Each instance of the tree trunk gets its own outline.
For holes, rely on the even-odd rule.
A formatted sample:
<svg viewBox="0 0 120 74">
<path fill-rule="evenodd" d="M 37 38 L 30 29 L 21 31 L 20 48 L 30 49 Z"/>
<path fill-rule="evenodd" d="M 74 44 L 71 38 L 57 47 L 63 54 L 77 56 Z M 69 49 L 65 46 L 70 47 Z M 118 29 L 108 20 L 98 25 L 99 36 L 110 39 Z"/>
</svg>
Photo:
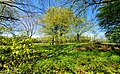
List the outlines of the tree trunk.
<svg viewBox="0 0 120 74">
<path fill-rule="evenodd" d="M 59 40 L 57 39 L 59 39 L 57 34 L 56 36 L 56 44 L 59 44 Z"/>
<path fill-rule="evenodd" d="M 77 33 L 77 42 L 81 41 L 79 39 L 80 35 L 81 34 Z"/>
<path fill-rule="evenodd" d="M 61 33 L 60 36 L 60 44 L 64 43 L 62 41 L 62 37 L 63 33 Z"/>
<path fill-rule="evenodd" d="M 58 40 L 58 34 L 57 29 L 58 31 L 58 26 L 55 26 L 54 30 L 55 38 L 54 42 L 57 44 L 59 43 Z"/>
<path fill-rule="evenodd" d="M 54 45 L 54 36 L 52 39 L 52 45 Z"/>
</svg>

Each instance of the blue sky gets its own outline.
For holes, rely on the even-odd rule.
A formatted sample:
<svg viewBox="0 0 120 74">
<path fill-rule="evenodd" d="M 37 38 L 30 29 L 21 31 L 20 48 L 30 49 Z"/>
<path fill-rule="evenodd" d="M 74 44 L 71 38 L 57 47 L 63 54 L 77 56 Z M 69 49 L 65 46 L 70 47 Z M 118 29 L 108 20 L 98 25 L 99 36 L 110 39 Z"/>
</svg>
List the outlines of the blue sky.
<svg viewBox="0 0 120 74">
<path fill-rule="evenodd" d="M 44 9 L 43 13 L 39 13 L 40 15 L 44 14 L 44 11 L 48 9 L 50 7 L 55 6 L 53 7 L 57 6 L 61 6 L 63 4 L 65 4 L 63 3 L 67 0 L 61 0 L 61 2 L 57 2 L 56 0 L 42 0 L 36 1 L 38 0 L 32 0 L 32 5 L 35 5 L 41 9 Z M 102 31 L 101 30 L 98 25 L 97 18 L 95 17 L 96 13 L 96 12 L 95 10 L 93 14 L 92 12 L 92 8 L 88 10 L 86 14 L 88 20 L 92 20 L 92 22 L 95 22 L 93 23 L 97 25 L 94 29 L 94 30 L 96 33 L 98 37 L 104 37 L 104 32 Z M 40 37 L 45 35 L 41 33 L 40 33 L 38 29 L 37 28 L 36 34 L 32 36 L 35 37 Z M 95 35 L 91 32 L 87 32 L 87 33 L 84 34 L 86 35 L 93 36 Z M 66 7 L 70 5 L 71 4 L 67 4 Z M 40 25 L 37 25 L 37 27 L 40 27 Z M 32 10 L 35 11 L 37 10 Z M 49 1 L 50 1 L 50 2 L 49 3 Z M 64 7 L 65 7 L 65 6 L 64 5 Z M 74 10 L 74 9 L 73 8 L 73 10 Z M 22 12 L 22 14 L 23 14 L 23 13 Z"/>
<path fill-rule="evenodd" d="M 89 8 L 86 14 L 88 20 L 92 20 L 92 23 L 93 21 L 95 25 L 96 23 L 96 27 L 94 28 L 94 32 L 95 31 L 97 36 L 101 38 L 102 36 L 104 39 L 105 35 L 104 37 L 104 32 L 102 31 L 98 25 L 97 19 L 96 17 L 96 13 L 97 11 L 95 9 L 93 13 L 92 11 L 94 10 L 91 8 Z M 49 2 L 49 0 L 43 0 L 45 2 L 43 2 L 45 5 L 45 9 L 46 11 L 49 7 L 50 6 L 51 7 L 52 6 L 56 7 L 54 6 L 61 6 L 63 4 L 65 4 L 63 3 L 67 0 L 62 0 L 61 2 L 57 2 L 54 0 L 50 0 L 52 2 Z M 91 32 L 87 32 L 87 33 L 84 34 L 86 35 L 93 36 L 95 35 Z M 39 34 L 37 34 L 32 37 L 39 37 Z M 69 6 L 69 4 L 65 5 L 68 6 Z M 42 37 L 44 34 L 41 34 Z M 36 4 L 38 4 L 37 1 Z"/>
</svg>

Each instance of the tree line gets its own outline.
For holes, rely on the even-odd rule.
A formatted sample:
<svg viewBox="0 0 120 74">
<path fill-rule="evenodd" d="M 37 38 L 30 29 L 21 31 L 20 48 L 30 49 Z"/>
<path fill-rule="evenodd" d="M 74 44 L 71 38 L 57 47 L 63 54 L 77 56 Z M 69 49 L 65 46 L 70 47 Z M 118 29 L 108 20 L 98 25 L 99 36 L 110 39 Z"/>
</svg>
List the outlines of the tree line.
<svg viewBox="0 0 120 74">
<path fill-rule="evenodd" d="M 79 39 L 82 34 L 86 32 L 94 32 L 92 28 L 96 25 L 94 23 L 87 19 L 86 20 L 86 15 L 85 15 L 89 8 L 92 7 L 94 12 L 96 12 L 97 9 L 98 11 L 95 20 L 96 18 L 99 23 L 98 25 L 106 32 L 105 34 L 109 41 L 118 43 L 120 42 L 119 38 L 120 36 L 119 32 L 120 28 L 120 17 L 119 12 L 120 4 L 119 6 L 120 0 L 102 0 L 98 1 L 94 0 L 87 1 L 89 0 L 80 0 L 68 1 L 64 1 L 62 5 L 60 5 L 64 7 L 50 7 L 45 11 L 42 9 L 42 5 L 38 6 L 34 4 L 32 4 L 32 0 L 10 0 L 6 1 L 0 1 L 0 33 L 2 36 L 2 33 L 7 32 L 11 33 L 14 37 L 16 32 L 22 33 L 20 34 L 23 35 L 30 37 L 37 31 L 35 31 L 36 27 L 35 28 L 36 24 L 40 24 L 41 27 L 42 25 L 42 29 L 39 31 L 46 34 L 52 36 L 52 44 L 57 43 L 62 43 L 62 36 L 63 38 L 65 34 L 66 35 L 70 32 L 75 34 L 76 36 L 77 41 L 79 42 Z M 43 0 L 38 0 L 39 5 L 42 1 Z M 56 0 L 57 2 L 62 1 L 60 0 Z M 50 2 L 52 0 L 48 0 L 50 4 Z M 21 25 L 19 28 L 17 27 L 20 25 Z M 66 9 L 65 7 L 66 5 L 67 7 Z M 44 4 L 43 5 L 44 7 Z"/>
</svg>

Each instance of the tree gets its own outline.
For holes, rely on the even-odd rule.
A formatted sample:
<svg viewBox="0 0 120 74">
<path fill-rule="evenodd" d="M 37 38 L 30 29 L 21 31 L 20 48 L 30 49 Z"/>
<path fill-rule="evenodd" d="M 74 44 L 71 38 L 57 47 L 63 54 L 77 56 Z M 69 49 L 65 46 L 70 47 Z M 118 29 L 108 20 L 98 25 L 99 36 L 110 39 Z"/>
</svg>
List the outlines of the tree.
<svg viewBox="0 0 120 74">
<path fill-rule="evenodd" d="M 81 16 L 81 14 L 84 14 L 82 13 L 89 9 L 93 11 L 93 12 L 98 8 L 100 8 L 98 7 L 104 4 L 113 2 L 116 0 L 66 0 L 63 2 L 62 3 L 61 5 L 64 6 L 69 6 L 70 9 L 74 11 L 75 14 L 76 12 L 77 16 Z M 62 1 L 63 0 L 56 0 L 58 1 Z"/>
<path fill-rule="evenodd" d="M 43 19 L 41 21 L 43 24 L 43 32 L 47 34 L 52 36 L 53 37 L 52 40 L 52 44 L 54 44 L 55 39 L 57 44 L 58 43 L 61 41 L 57 41 L 60 39 L 62 42 L 62 39 L 61 39 L 63 35 L 67 33 L 70 29 L 71 28 L 69 28 L 72 22 L 72 19 L 73 15 L 72 11 L 68 10 L 68 8 L 61 8 L 57 7 L 53 7 L 49 9 L 48 9 L 43 16 Z"/>
<path fill-rule="evenodd" d="M 22 16 L 19 23 L 20 24 L 19 27 L 22 27 L 18 30 L 21 32 L 23 33 L 21 34 L 30 38 L 36 33 L 38 21 L 39 18 L 37 14 L 30 14 L 26 16 Z"/>
<path fill-rule="evenodd" d="M 4 19 L 4 20 L 19 20 L 16 18 L 10 15 L 9 16 L 3 15 L 7 11 L 8 13 L 7 14 L 13 14 L 12 12 L 14 12 L 14 9 L 16 9 L 26 13 L 37 13 L 41 11 L 41 9 L 37 7 L 36 5 L 29 4 L 32 2 L 31 0 L 2 0 L 0 1 L 1 15 L 0 15 L 0 19 Z M 27 8 L 31 8 L 34 9 L 34 11 L 31 10 L 27 10 Z M 36 10 L 36 9 L 38 9 Z M 11 12 L 11 11 L 13 11 Z M 37 11 L 39 11 L 37 12 Z M 7 10 L 6 9 L 7 9 Z M 13 9 L 13 10 L 12 10 Z"/>
<path fill-rule="evenodd" d="M 20 22 L 20 16 L 21 14 L 25 16 L 26 15 L 34 13 L 39 14 L 37 13 L 42 13 L 42 9 L 38 7 L 38 6 L 33 3 L 35 1 L 31 0 L 0 0 L 0 27 L 9 29 L 10 33 L 15 34 L 12 32 L 18 31 L 16 29 L 18 28 L 16 28 L 18 25 L 19 20 Z M 1 33 L 7 32 L 4 30 L 3 32 L 3 28 L 2 30 L 0 30 Z M 40 1 L 42 0 L 38 0 L 36 1 Z"/>
<path fill-rule="evenodd" d="M 95 25 L 92 21 L 85 19 L 87 18 L 74 17 L 73 26 L 72 24 L 72 29 L 76 34 L 76 39 L 78 43 L 79 41 L 79 40 L 82 35 L 83 34 L 87 32 L 94 32 L 94 30 L 93 30 L 95 26 Z"/>
<path fill-rule="evenodd" d="M 113 42 L 120 42 L 120 38 L 119 40 L 120 34 L 119 35 L 120 29 L 120 12 L 119 14 L 120 6 L 120 0 L 117 0 L 108 4 L 106 4 L 103 6 L 99 8 L 100 13 L 97 14 L 98 19 L 99 21 L 99 25 L 107 32 L 105 33 L 109 40 Z"/>
</svg>

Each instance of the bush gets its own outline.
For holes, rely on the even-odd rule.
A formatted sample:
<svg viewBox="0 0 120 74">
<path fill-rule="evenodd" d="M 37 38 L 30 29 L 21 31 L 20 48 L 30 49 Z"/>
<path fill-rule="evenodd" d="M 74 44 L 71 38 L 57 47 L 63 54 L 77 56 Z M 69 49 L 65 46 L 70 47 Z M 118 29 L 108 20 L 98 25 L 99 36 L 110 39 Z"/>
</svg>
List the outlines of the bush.
<svg viewBox="0 0 120 74">
<path fill-rule="evenodd" d="M 32 42 L 35 43 L 41 43 L 42 41 L 40 39 L 36 38 L 32 38 Z"/>
<path fill-rule="evenodd" d="M 0 71 L 4 73 L 17 73 L 18 68 L 19 70 L 20 65 L 22 66 L 36 62 L 35 61 L 35 57 L 36 59 L 37 55 L 33 55 L 34 51 L 35 52 L 32 48 L 34 47 L 32 44 L 32 40 L 30 38 L 22 37 L 15 37 L 17 38 L 12 38 L 11 42 L 10 40 L 11 44 L 12 45 L 6 45 L 2 44 L 0 47 Z M 26 67 L 25 71 L 24 72 L 28 71 L 29 73 L 29 67 Z M 7 43 L 9 43 L 7 39 L 5 39 L 3 40 Z"/>
<path fill-rule="evenodd" d="M 2 36 L 0 36 L 0 45 L 11 45 L 12 44 L 11 40 L 13 39 L 8 37 Z"/>
<path fill-rule="evenodd" d="M 80 39 L 80 43 L 87 43 L 91 41 L 89 37 L 85 36 L 81 36 Z"/>
</svg>

